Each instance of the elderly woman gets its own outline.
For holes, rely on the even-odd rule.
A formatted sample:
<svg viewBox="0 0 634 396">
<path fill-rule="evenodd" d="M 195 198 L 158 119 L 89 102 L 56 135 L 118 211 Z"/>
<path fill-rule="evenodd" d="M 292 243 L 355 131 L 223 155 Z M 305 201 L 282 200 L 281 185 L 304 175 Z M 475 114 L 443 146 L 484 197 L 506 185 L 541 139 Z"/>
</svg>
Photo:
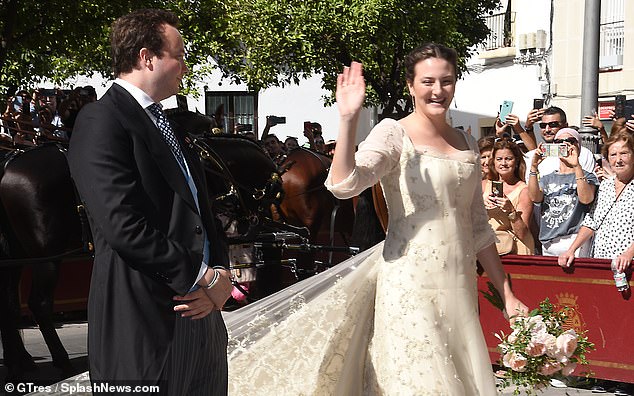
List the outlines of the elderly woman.
<svg viewBox="0 0 634 396">
<path fill-rule="evenodd" d="M 634 135 L 623 131 L 610 136 L 603 148 L 603 154 L 608 160 L 614 175 L 602 181 L 599 190 L 595 205 L 584 220 L 576 238 L 567 251 L 561 254 L 558 260 L 560 266 L 569 267 L 573 262 L 576 250 L 594 236 L 593 258 L 617 259 L 618 270 L 622 271 L 629 267 L 634 256 Z"/>
<path fill-rule="evenodd" d="M 495 232 L 497 239 L 496 245 L 499 255 L 512 254 L 532 255 L 534 250 L 534 240 L 529 228 L 529 224 L 532 214 L 533 205 L 528 195 L 527 184 L 522 180 L 525 172 L 525 166 L 522 153 L 518 145 L 509 139 L 502 139 L 493 144 L 491 151 L 487 179 L 482 180 L 483 199 L 489 218 L 489 223 Z M 497 195 L 492 192 L 493 181 L 501 182 L 502 187 L 501 194 Z"/>
<path fill-rule="evenodd" d="M 595 195 L 596 187 L 599 183 L 595 174 L 583 170 L 579 162 L 579 156 L 581 139 L 578 132 L 570 128 L 562 128 L 556 133 L 553 143 L 563 146 L 562 154 L 559 158 L 559 170 L 539 177 L 538 166 L 546 157 L 544 144 L 540 144 L 532 160 L 528 184 L 529 196 L 533 202 L 540 205 L 541 212 L 539 234 L 539 239 L 542 244 L 542 254 L 548 256 L 557 256 L 569 250 L 576 237 L 585 215 L 589 211 Z M 590 244 L 586 244 L 578 253 L 582 258 L 590 255 Z"/>
<path fill-rule="evenodd" d="M 495 144 L 495 137 L 491 136 L 486 136 L 478 139 L 478 146 L 480 154 L 480 160 L 482 175 L 483 180 L 488 177 L 489 169 L 489 164 L 492 153 L 494 142 Z"/>
</svg>

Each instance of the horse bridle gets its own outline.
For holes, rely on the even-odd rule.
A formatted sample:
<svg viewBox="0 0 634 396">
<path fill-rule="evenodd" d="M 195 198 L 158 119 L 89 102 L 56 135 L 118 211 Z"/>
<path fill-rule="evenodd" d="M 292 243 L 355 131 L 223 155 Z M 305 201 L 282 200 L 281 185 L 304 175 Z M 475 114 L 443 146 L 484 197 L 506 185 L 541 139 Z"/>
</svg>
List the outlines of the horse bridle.
<svg viewBox="0 0 634 396">
<path fill-rule="evenodd" d="M 248 213 L 248 207 L 240 190 L 248 192 L 255 201 L 262 202 L 258 206 L 258 211 L 262 212 L 266 204 L 272 204 L 279 205 L 282 199 L 281 178 L 277 171 L 272 172 L 262 189 L 252 188 L 237 181 L 230 172 L 229 168 L 220 155 L 205 141 L 199 138 L 187 139 L 196 150 L 203 161 L 206 171 L 225 180 L 229 187 L 229 192 L 225 194 L 215 197 L 215 200 L 222 201 L 232 196 L 237 198 L 240 206 Z M 257 216 L 253 215 L 249 219 L 250 224 L 257 224 Z"/>
</svg>

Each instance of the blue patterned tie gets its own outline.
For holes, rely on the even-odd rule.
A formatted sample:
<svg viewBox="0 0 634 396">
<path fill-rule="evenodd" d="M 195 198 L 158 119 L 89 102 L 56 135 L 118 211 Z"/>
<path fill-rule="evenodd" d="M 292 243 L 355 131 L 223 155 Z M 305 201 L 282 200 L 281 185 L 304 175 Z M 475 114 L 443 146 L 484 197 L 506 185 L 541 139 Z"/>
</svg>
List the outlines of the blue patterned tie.
<svg viewBox="0 0 634 396">
<path fill-rule="evenodd" d="M 154 103 L 147 108 L 157 119 L 157 126 L 165 143 L 169 146 L 173 154 L 183 169 L 186 169 L 184 157 L 175 135 L 167 118 L 160 105 L 155 103 Z"/>
</svg>

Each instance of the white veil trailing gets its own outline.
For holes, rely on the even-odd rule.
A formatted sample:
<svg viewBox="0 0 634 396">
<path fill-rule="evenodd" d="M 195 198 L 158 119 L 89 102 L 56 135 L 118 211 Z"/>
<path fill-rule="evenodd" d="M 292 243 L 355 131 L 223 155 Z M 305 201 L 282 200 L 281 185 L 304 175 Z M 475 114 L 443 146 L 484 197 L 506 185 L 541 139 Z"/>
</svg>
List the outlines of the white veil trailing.
<svg viewBox="0 0 634 396">
<path fill-rule="evenodd" d="M 265 335 L 278 324 L 286 319 L 300 308 L 331 288 L 337 282 L 358 270 L 366 272 L 359 265 L 382 246 L 382 242 L 359 254 L 327 270 L 290 286 L 263 299 L 250 304 L 235 311 L 223 312 L 223 316 L 229 333 L 229 344 L 228 349 L 229 357 L 238 352 L 237 350 L 246 343 L 253 343 Z"/>
</svg>

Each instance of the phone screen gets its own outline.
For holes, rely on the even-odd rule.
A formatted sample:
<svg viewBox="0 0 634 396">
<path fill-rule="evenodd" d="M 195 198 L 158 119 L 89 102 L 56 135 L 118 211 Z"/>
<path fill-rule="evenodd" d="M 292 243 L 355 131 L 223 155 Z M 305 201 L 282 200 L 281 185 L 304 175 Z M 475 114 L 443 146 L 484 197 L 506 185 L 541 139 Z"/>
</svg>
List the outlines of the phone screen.
<svg viewBox="0 0 634 396">
<path fill-rule="evenodd" d="M 625 101 L 624 108 L 623 116 L 625 117 L 626 121 L 632 120 L 632 115 L 634 115 L 634 100 L 630 99 Z"/>
<path fill-rule="evenodd" d="M 542 146 L 542 152 L 544 156 L 549 157 L 568 157 L 568 150 L 566 144 L 544 143 Z"/>
<path fill-rule="evenodd" d="M 503 183 L 499 181 L 492 181 L 492 195 L 496 197 L 503 197 Z"/>
<path fill-rule="evenodd" d="M 534 99 L 533 102 L 533 109 L 542 109 L 544 105 L 544 99 Z"/>
</svg>

